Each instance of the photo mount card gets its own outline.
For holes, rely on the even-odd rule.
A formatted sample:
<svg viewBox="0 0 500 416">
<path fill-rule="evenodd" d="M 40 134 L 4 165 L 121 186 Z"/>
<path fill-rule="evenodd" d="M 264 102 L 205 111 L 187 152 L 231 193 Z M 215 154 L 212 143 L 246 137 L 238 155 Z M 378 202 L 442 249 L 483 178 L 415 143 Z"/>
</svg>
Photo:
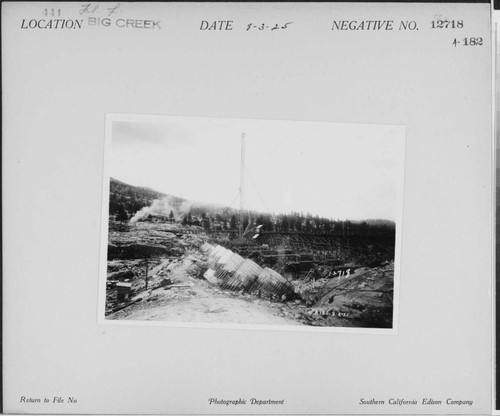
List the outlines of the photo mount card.
<svg viewBox="0 0 500 416">
<path fill-rule="evenodd" d="M 490 15 L 489 4 L 301 3 L 7 3 L 2 3 L 3 181 L 3 331 L 3 410 L 8 413 L 61 414 L 491 414 L 493 400 L 492 367 L 493 186 Z M 112 221 L 149 210 L 151 222 L 139 221 L 152 240 L 163 198 L 146 198 L 136 211 L 127 199 L 112 207 L 110 175 L 125 187 L 149 187 L 151 192 L 218 204 L 203 195 L 215 181 L 233 180 L 229 187 L 237 197 L 244 176 L 243 208 L 259 210 L 250 194 L 256 187 L 271 212 L 288 213 L 288 208 L 269 198 L 251 166 L 264 160 L 251 157 L 253 133 L 241 128 L 246 122 L 288 126 L 303 125 L 397 130 L 404 146 L 404 168 L 385 182 L 395 184 L 402 203 L 389 203 L 396 226 L 392 328 L 358 322 L 355 326 L 268 325 L 244 315 L 235 323 L 222 322 L 231 309 L 207 303 L 196 318 L 183 323 L 192 311 L 185 311 L 165 324 L 157 312 L 135 319 L 115 319 L 139 308 L 155 309 L 171 295 L 170 305 L 192 304 L 197 287 L 172 280 L 177 269 L 163 270 L 155 259 L 128 259 L 131 241 L 120 240 L 132 224 Z M 180 191 L 142 179 L 115 174 L 111 164 L 114 117 L 148 120 L 208 120 L 235 124 L 234 151 L 228 152 L 227 178 L 217 169 L 200 171 L 199 199 L 189 194 L 188 175 L 179 176 Z M 301 299 L 282 299 L 257 291 L 226 290 L 204 276 L 215 259 L 206 253 L 203 275 L 190 282 L 216 294 L 284 315 L 301 323 L 300 307 L 319 311 L 302 317 L 316 323 L 330 323 L 340 299 L 337 294 L 324 310 Z M 129 305 L 106 316 L 107 294 L 113 304 L 119 296 L 134 298 L 148 271 L 148 284 L 164 283 L 163 289 L 152 287 L 133 305 L 123 302 L 110 305 L 111 309 Z M 309 192 L 316 208 L 316 188 L 307 189 L 290 185 L 273 193 L 284 201 L 295 201 L 295 191 Z M 347 164 L 341 176 L 348 183 L 356 183 L 355 163 L 335 155 L 331 169 Z M 216 215 L 203 212 L 185 220 L 225 228 Z M 361 216 L 318 212 L 340 229 L 347 219 Z M 202 232 L 189 237 L 161 235 L 157 249 L 164 253 L 168 237 L 191 244 Z M 353 267 L 332 267 L 325 271 L 349 283 Z M 257 256 L 270 255 L 263 269 L 293 253 L 263 253 L 263 246 Z M 241 137 L 245 132 L 245 144 L 248 175 L 241 175 Z M 291 148 L 300 153 L 301 146 L 281 146 L 274 150 L 276 164 Z M 201 166 L 204 148 L 193 146 L 193 159 Z M 227 229 L 247 231 L 237 215 Z M 146 158 L 163 161 L 161 145 Z M 172 208 L 174 220 L 195 231 L 197 224 L 185 224 Z M 366 190 L 355 197 L 346 189 L 352 200 L 364 201 Z M 118 267 L 131 260 L 138 261 L 127 271 Z M 359 154 L 367 158 L 370 147 L 359 146 Z M 321 176 L 322 162 L 309 168 Z M 331 155 L 322 150 L 316 160 L 323 161 Z M 319 272 L 310 285 L 327 278 Z M 162 143 L 162 136 L 153 135 L 150 141 Z M 370 181 L 385 168 L 377 166 Z M 206 315 L 217 322 L 206 326 Z M 139 170 L 157 168 L 152 162 Z M 300 164 L 287 178 L 301 172 Z"/>
</svg>

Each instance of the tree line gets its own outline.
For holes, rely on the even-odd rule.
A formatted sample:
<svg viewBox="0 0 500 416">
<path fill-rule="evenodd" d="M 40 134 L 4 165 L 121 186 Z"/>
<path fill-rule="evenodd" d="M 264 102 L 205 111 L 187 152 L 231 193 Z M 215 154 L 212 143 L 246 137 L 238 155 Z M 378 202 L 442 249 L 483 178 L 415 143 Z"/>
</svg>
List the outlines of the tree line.
<svg viewBox="0 0 500 416">
<path fill-rule="evenodd" d="M 333 220 L 316 215 L 294 212 L 287 214 L 269 214 L 254 212 L 246 213 L 242 217 L 242 228 L 245 229 L 250 225 L 255 227 L 260 225 L 262 231 L 275 232 L 295 232 L 318 233 L 328 233 L 358 235 L 379 235 L 384 234 L 389 235 L 394 233 L 395 227 L 393 222 L 384 220 L 366 221 Z M 193 225 L 202 227 L 207 230 L 238 230 L 240 227 L 240 217 L 238 212 L 234 210 L 224 210 L 213 214 L 197 209 L 193 209 L 185 215 L 181 221 L 182 225 Z"/>
<path fill-rule="evenodd" d="M 338 220 L 322 217 L 308 213 L 294 212 L 279 214 L 251 211 L 245 213 L 242 217 L 242 228 L 246 229 L 250 223 L 254 226 L 262 225 L 262 231 L 279 232 L 298 232 L 331 233 L 347 235 L 389 235 L 394 234 L 395 226 L 393 222 L 385 220 L 372 220 L 360 221 Z M 110 184 L 109 212 L 117 221 L 126 222 L 138 211 L 146 206 L 150 206 L 155 199 L 161 199 L 166 195 L 148 188 L 132 186 L 112 178 Z M 182 216 L 180 220 L 175 220 L 172 210 L 161 219 L 171 222 L 179 222 L 185 225 L 200 226 L 207 230 L 240 230 L 240 215 L 238 210 L 231 208 L 198 203 L 192 206 L 190 210 Z M 172 197 L 176 206 L 180 206 L 185 200 L 181 198 Z"/>
</svg>

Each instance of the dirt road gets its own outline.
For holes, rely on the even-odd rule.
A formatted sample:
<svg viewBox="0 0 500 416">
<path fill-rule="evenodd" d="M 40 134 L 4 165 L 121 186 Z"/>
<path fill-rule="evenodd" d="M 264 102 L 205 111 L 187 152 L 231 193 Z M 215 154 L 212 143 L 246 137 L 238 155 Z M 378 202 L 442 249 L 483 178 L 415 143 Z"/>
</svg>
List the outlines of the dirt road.
<svg viewBox="0 0 500 416">
<path fill-rule="evenodd" d="M 108 316 L 107 319 L 146 321 L 150 320 L 157 321 L 203 323 L 230 323 L 264 325 L 303 325 L 298 321 L 285 317 L 289 312 L 285 304 L 255 298 L 248 295 L 240 295 L 219 290 L 208 282 L 193 278 L 188 278 L 182 283 L 193 286 L 185 287 L 174 287 L 167 290 L 162 288 L 148 292 L 142 301 L 120 311 Z"/>
</svg>

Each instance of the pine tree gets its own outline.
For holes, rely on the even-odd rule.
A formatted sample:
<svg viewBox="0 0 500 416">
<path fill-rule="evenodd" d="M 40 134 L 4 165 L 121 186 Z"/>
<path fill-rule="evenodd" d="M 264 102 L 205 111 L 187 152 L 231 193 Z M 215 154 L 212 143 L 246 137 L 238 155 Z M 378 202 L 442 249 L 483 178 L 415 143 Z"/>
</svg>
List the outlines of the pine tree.
<svg viewBox="0 0 500 416">
<path fill-rule="evenodd" d="M 230 219 L 230 229 L 235 230 L 237 228 L 237 224 L 235 215 L 233 214 Z"/>
<path fill-rule="evenodd" d="M 124 207 L 121 203 L 118 208 L 118 214 L 117 212 L 116 220 L 122 222 L 128 221 L 129 218 L 127 213 Z"/>
</svg>

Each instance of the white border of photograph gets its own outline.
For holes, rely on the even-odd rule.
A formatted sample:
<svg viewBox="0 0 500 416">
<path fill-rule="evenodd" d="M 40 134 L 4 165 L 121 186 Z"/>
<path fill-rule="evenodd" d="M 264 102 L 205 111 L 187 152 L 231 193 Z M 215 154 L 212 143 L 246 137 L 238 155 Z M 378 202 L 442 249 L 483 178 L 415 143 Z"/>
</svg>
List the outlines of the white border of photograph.
<svg viewBox="0 0 500 416">
<path fill-rule="evenodd" d="M 497 219 L 498 215 L 497 210 L 497 200 L 500 196 L 496 193 L 497 183 L 497 172 L 499 160 L 496 157 L 500 139 L 498 131 L 498 114 L 500 110 L 497 97 L 499 93 L 498 79 L 500 76 L 498 64 L 498 56 L 500 52 L 499 36 L 500 10 L 494 10 L 493 2 L 491 5 L 492 19 L 491 49 L 492 57 L 492 71 L 491 75 L 492 79 L 492 130 L 493 134 L 492 143 L 492 190 L 493 195 L 492 200 L 492 227 L 493 231 L 492 236 L 492 277 L 491 282 L 492 304 L 492 334 L 491 338 L 492 344 L 492 395 L 492 415 L 500 415 L 500 409 L 496 409 L 497 403 L 498 387 L 496 381 L 496 375 L 498 370 L 496 366 L 497 360 L 497 347 L 496 343 L 497 329 L 497 317 L 496 293 L 498 289 L 497 285 L 496 246 L 498 238 L 497 233 Z"/>
<path fill-rule="evenodd" d="M 136 114 L 107 113 L 105 124 L 104 158 L 102 192 L 101 230 L 97 321 L 98 324 L 126 326 L 151 326 L 181 328 L 205 328 L 249 330 L 284 331 L 343 333 L 362 334 L 380 334 L 397 335 L 399 326 L 399 301 L 402 246 L 403 207 L 404 182 L 406 155 L 406 125 L 396 124 L 344 123 L 323 121 L 248 119 L 203 117 L 168 115 Z M 397 197 L 396 216 L 395 220 L 396 226 L 394 261 L 393 324 L 392 328 L 333 327 L 310 326 L 304 325 L 275 325 L 207 323 L 194 323 L 163 321 L 111 320 L 105 318 L 107 266 L 108 228 L 109 215 L 110 161 L 113 122 L 118 121 L 155 122 L 172 120 L 174 118 L 179 120 L 202 119 L 226 120 L 231 122 L 246 121 L 276 122 L 305 123 L 309 124 L 324 123 L 351 126 L 372 126 L 376 128 L 388 128 L 399 130 L 398 134 L 402 136 L 404 160 L 400 180 L 396 182 L 398 186 Z"/>
</svg>

